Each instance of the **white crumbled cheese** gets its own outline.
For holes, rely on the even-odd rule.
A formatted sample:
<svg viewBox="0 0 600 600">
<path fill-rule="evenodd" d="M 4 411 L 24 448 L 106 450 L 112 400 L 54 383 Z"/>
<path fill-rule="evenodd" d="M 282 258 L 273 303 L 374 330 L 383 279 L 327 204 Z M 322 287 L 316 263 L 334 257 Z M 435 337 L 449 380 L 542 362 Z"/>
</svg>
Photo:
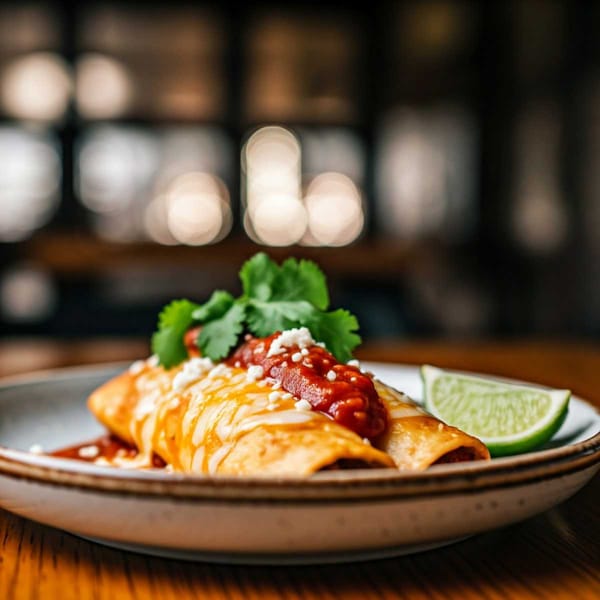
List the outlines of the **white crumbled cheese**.
<svg viewBox="0 0 600 600">
<path fill-rule="evenodd" d="M 263 378 L 264 374 L 264 370 L 262 366 L 258 365 L 252 365 L 248 367 L 247 374 L 247 381 L 256 381 Z"/>
<path fill-rule="evenodd" d="M 43 454 L 44 452 L 43 447 L 39 444 L 34 444 L 29 448 L 29 452 L 33 454 Z"/>
<path fill-rule="evenodd" d="M 315 345 L 324 349 L 326 348 L 326 347 L 325 343 L 321 342 L 317 342 Z"/>
<path fill-rule="evenodd" d="M 158 355 L 155 354 L 150 357 L 147 361 L 148 366 L 152 367 L 156 367 L 159 366 L 160 362 Z"/>
<path fill-rule="evenodd" d="M 273 390 L 277 390 L 280 389 L 281 385 L 282 384 L 278 381 L 272 378 L 269 378 L 265 381 L 269 384 L 270 384 Z"/>
<path fill-rule="evenodd" d="M 82 458 L 95 458 L 99 456 L 100 451 L 97 445 L 90 445 L 88 446 L 84 446 L 78 449 L 78 455 Z"/>
<path fill-rule="evenodd" d="M 279 408 L 277 404 L 271 404 L 267 405 L 267 410 L 270 411 L 274 411 L 278 409 Z"/>
<path fill-rule="evenodd" d="M 280 392 L 276 391 L 274 391 L 269 394 L 268 399 L 271 404 L 278 401 L 281 397 L 281 396 Z"/>
<path fill-rule="evenodd" d="M 297 401 L 296 401 L 294 405 L 296 409 L 296 410 L 303 411 L 308 411 L 312 410 L 312 406 L 311 405 L 307 400 L 302 399 Z"/>
<path fill-rule="evenodd" d="M 241 368 L 241 363 L 240 361 L 236 361 L 234 364 L 235 368 Z"/>
<path fill-rule="evenodd" d="M 285 352 L 285 348 L 297 346 L 301 349 L 306 348 L 315 344 L 315 340 L 313 339 L 309 329 L 305 327 L 301 327 L 283 331 L 271 344 L 267 357 L 274 356 Z"/>
<path fill-rule="evenodd" d="M 352 366 L 360 369 L 360 363 L 358 360 L 354 359 L 351 359 L 353 360 L 349 360 L 346 364 L 349 366 Z"/>
<path fill-rule="evenodd" d="M 309 354 L 309 350 L 306 348 L 302 348 L 300 351 L 302 355 L 303 356 L 307 356 Z"/>
<path fill-rule="evenodd" d="M 337 377 L 336 374 L 333 370 L 329 370 L 326 375 L 327 379 L 332 382 L 336 380 Z"/>
<path fill-rule="evenodd" d="M 299 352 L 297 352 L 293 354 L 291 358 L 294 363 L 300 362 L 301 361 L 303 357 L 301 353 Z"/>
<path fill-rule="evenodd" d="M 142 360 L 137 360 L 139 361 L 136 361 L 130 365 L 129 370 L 130 374 L 135 375 L 139 374 L 145 368 L 146 364 L 146 362 Z"/>
<path fill-rule="evenodd" d="M 355 383 L 357 381 L 357 377 L 354 376 L 350 378 L 350 382 Z"/>
<path fill-rule="evenodd" d="M 174 378 L 172 386 L 173 391 L 180 391 L 198 379 L 208 371 L 214 368 L 214 363 L 208 358 L 192 358 L 184 363 L 183 368 Z"/>
<path fill-rule="evenodd" d="M 227 365 L 223 364 L 219 364 L 212 368 L 208 374 L 208 377 L 211 378 L 222 376 L 226 376 L 231 374 L 231 369 Z"/>
<path fill-rule="evenodd" d="M 363 440 L 362 440 L 365 445 L 371 445 L 371 443 L 369 439 L 367 438 L 363 438 Z"/>
<path fill-rule="evenodd" d="M 313 368 L 313 364 L 309 359 L 305 359 L 302 364 L 307 367 L 312 368 Z"/>
<path fill-rule="evenodd" d="M 292 394 L 286 392 L 281 395 L 281 398 L 285 400 L 293 398 Z"/>
</svg>

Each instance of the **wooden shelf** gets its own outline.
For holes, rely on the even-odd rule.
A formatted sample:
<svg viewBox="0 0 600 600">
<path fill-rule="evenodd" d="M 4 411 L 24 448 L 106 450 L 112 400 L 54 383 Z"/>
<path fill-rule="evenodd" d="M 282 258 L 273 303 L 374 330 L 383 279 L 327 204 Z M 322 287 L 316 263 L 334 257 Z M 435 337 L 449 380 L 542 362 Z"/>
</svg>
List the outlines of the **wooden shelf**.
<svg viewBox="0 0 600 600">
<path fill-rule="evenodd" d="M 373 241 L 364 240 L 350 246 L 341 248 L 318 248 L 295 246 L 282 248 L 262 247 L 243 237 L 233 237 L 213 246 L 192 247 L 182 246 L 163 246 L 152 243 L 114 243 L 79 234 L 41 234 L 22 245 L 20 253 L 22 257 L 41 265 L 60 275 L 75 276 L 139 267 L 156 269 L 212 267 L 233 268 L 237 271 L 241 263 L 258 251 L 263 250 L 278 261 L 290 256 L 315 260 L 328 274 L 340 276 L 381 277 L 391 277 L 418 263 L 422 266 L 439 259 L 441 253 L 436 244 L 412 244 L 381 240 Z"/>
</svg>

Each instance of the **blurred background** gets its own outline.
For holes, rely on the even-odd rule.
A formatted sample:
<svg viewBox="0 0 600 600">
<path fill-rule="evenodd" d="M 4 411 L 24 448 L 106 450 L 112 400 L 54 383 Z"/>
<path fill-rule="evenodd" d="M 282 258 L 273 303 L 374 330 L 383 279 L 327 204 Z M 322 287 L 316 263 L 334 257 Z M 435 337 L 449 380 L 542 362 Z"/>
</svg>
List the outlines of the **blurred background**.
<svg viewBox="0 0 600 600">
<path fill-rule="evenodd" d="M 237 291 L 240 262 L 262 248 L 279 260 L 289 255 L 317 259 L 329 276 L 334 307 L 345 306 L 358 315 L 365 339 L 434 337 L 481 338 L 521 336 L 599 338 L 600 325 L 600 2 L 541 1 L 472 2 L 443 0 L 388 2 L 259 2 L 171 2 L 0 2 L 0 330 L 3 336 L 146 336 L 154 327 L 159 308 L 174 296 L 203 301 L 216 286 Z"/>
</svg>

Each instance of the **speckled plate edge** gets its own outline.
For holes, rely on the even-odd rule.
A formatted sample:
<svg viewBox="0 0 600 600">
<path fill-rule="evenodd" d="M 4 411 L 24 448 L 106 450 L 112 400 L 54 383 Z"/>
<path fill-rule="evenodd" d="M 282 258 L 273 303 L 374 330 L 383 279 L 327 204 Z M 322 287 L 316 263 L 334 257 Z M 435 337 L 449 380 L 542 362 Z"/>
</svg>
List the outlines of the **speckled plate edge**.
<svg viewBox="0 0 600 600">
<path fill-rule="evenodd" d="M 75 534 L 83 539 L 116 549 L 164 558 L 197 562 L 208 562 L 214 564 L 260 566 L 264 565 L 275 566 L 299 566 L 322 565 L 380 560 L 430 551 L 464 541 L 472 536 L 465 536 L 420 544 L 397 545 L 373 549 L 342 552 L 338 551 L 305 553 L 256 553 L 183 551 L 171 548 L 158 547 L 124 543 Z"/>
<path fill-rule="evenodd" d="M 580 471 L 600 462 L 600 432 L 586 440 L 555 448 L 490 461 L 436 466 L 424 472 L 398 472 L 385 469 L 320 473 L 309 478 L 205 476 L 170 474 L 159 471 L 138 471 L 120 470 L 33 454 L 0 446 L 0 473 L 8 477 L 41 482 L 46 484 L 81 489 L 88 489 L 107 494 L 145 497 L 160 496 L 174 500 L 246 503 L 317 503 L 328 502 L 345 503 L 366 500 L 396 500 L 400 498 L 421 498 L 452 494 L 472 493 L 521 485 L 553 478 Z M 43 371 L 0 379 L 0 391 L 9 387 L 39 383 L 49 379 L 96 376 L 103 371 L 107 373 L 126 366 L 122 363 L 104 364 Z M 402 365 L 395 363 L 378 363 L 387 367 L 417 368 L 413 365 Z M 573 397 L 585 404 L 600 416 L 596 408 L 581 398 Z M 519 380 L 493 377 L 517 383 L 527 383 Z"/>
</svg>

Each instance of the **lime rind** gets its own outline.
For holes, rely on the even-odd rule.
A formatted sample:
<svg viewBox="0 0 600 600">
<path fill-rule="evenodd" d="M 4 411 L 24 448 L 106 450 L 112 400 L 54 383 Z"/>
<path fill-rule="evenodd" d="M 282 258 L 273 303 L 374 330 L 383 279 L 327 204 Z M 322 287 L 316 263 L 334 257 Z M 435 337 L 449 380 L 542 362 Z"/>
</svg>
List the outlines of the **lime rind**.
<svg viewBox="0 0 600 600">
<path fill-rule="evenodd" d="M 424 387 L 425 406 L 430 413 L 451 425 L 479 438 L 489 449 L 494 457 L 527 452 L 544 444 L 556 433 L 566 418 L 571 394 L 569 390 L 552 390 L 540 387 L 508 383 L 494 379 L 462 374 L 443 370 L 429 365 L 425 365 L 420 369 Z M 446 395 L 441 403 L 434 401 L 441 388 Z M 500 435 L 491 433 L 494 427 L 496 431 L 504 429 Z M 521 396 L 521 402 L 515 401 L 515 395 Z M 459 389 L 467 390 L 461 398 Z M 500 418 L 503 409 L 506 413 Z"/>
</svg>

